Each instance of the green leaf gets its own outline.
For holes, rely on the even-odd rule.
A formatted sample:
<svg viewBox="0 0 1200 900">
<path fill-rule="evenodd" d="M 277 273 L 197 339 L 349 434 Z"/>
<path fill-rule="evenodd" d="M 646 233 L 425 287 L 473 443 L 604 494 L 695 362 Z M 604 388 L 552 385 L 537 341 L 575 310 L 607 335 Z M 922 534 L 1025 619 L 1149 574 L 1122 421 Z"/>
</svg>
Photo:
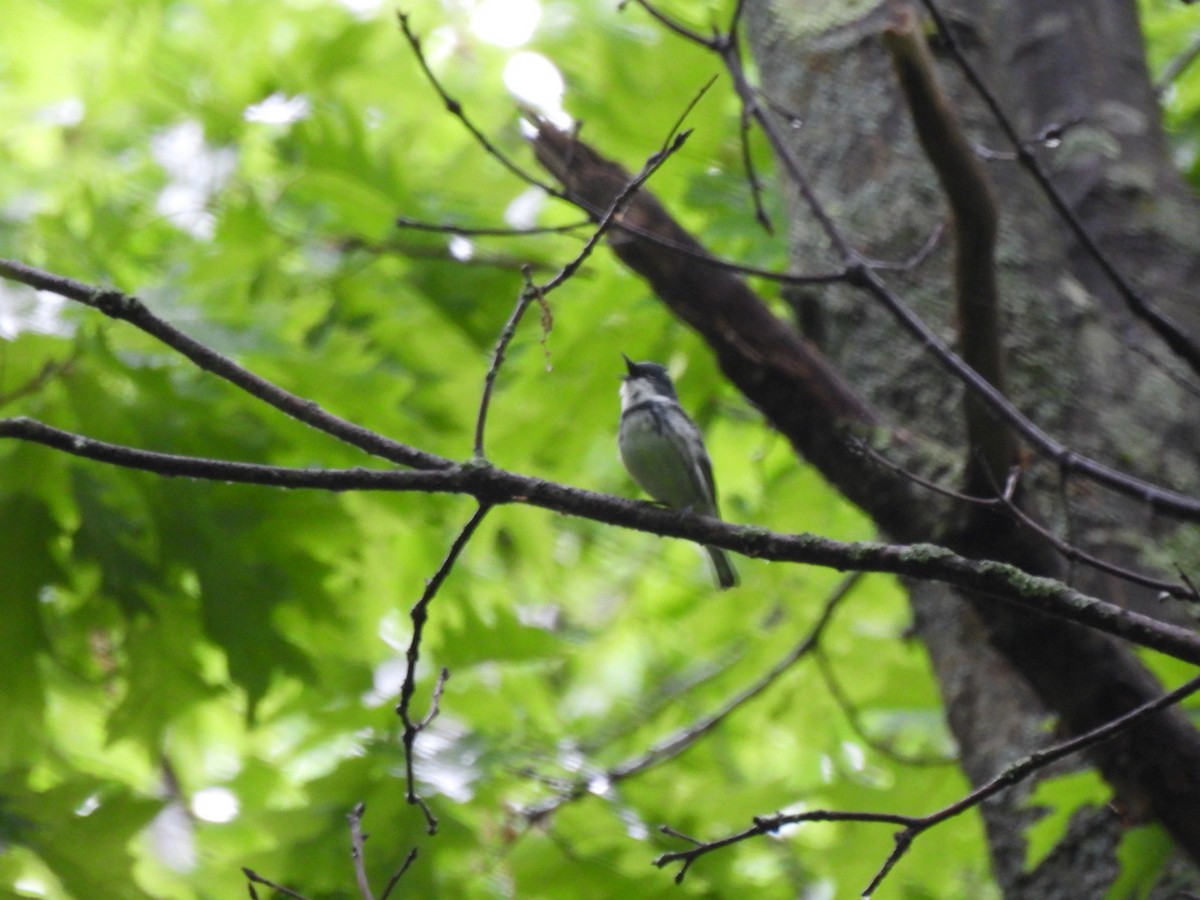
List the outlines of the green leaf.
<svg viewBox="0 0 1200 900">
<path fill-rule="evenodd" d="M 1125 832 L 1117 849 L 1117 857 L 1120 864 L 1120 875 L 1111 885 L 1105 897 L 1112 900 L 1142 900 L 1150 896 L 1152 891 L 1162 879 L 1163 867 L 1174 854 L 1174 845 L 1165 829 L 1157 825 L 1143 825 L 1129 829 Z"/>
<path fill-rule="evenodd" d="M 1045 808 L 1045 814 L 1026 831 L 1027 842 L 1025 870 L 1031 871 L 1038 866 L 1063 838 L 1074 815 L 1083 808 L 1101 806 L 1109 802 L 1113 791 L 1092 768 L 1057 776 L 1039 782 L 1028 802 L 1029 806 Z"/>
<path fill-rule="evenodd" d="M 51 649 L 42 618 L 43 602 L 55 583 L 61 581 L 62 572 L 52 550 L 60 534 L 60 529 L 45 504 L 27 493 L 0 493 L 0 599 L 0 655 L 4 660 L 4 675 L 0 680 L 0 707 L 5 711 L 0 717 L 0 768 L 36 758 L 37 739 L 43 732 L 43 717 L 46 700 L 40 657 Z"/>
</svg>

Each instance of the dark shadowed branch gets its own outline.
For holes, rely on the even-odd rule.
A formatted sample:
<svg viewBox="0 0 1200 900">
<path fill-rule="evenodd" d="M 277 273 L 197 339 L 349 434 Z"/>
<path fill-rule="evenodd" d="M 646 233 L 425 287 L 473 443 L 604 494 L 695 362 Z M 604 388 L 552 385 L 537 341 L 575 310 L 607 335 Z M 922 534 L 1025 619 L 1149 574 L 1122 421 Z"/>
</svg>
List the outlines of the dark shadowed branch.
<svg viewBox="0 0 1200 900">
<path fill-rule="evenodd" d="M 965 363 L 1001 393 L 1006 392 L 996 273 L 996 245 L 1000 212 L 988 177 L 963 133 L 952 105 L 939 82 L 931 53 L 910 7 L 900 7 L 891 25 L 882 34 L 922 148 L 936 172 L 951 211 L 954 246 L 954 293 L 959 347 Z M 965 483 L 968 493 L 983 494 L 1019 461 L 1012 431 L 976 395 L 968 393 L 964 399 L 968 451 Z"/>
</svg>

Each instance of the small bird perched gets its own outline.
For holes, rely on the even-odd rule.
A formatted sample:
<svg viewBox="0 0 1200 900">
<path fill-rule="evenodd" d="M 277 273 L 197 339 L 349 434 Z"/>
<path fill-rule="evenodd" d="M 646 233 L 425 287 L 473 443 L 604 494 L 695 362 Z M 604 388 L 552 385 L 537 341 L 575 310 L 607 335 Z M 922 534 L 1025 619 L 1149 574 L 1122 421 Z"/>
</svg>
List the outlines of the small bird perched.
<svg viewBox="0 0 1200 900">
<path fill-rule="evenodd" d="M 651 362 L 636 363 L 623 355 L 628 371 L 620 389 L 621 409 L 618 445 L 623 464 L 640 487 L 656 500 L 670 507 L 719 518 L 717 499 L 711 464 L 700 430 L 679 404 L 677 393 L 665 367 Z M 724 589 L 738 584 L 737 575 L 724 550 L 716 547 L 705 546 L 715 569 L 719 586 Z"/>
</svg>

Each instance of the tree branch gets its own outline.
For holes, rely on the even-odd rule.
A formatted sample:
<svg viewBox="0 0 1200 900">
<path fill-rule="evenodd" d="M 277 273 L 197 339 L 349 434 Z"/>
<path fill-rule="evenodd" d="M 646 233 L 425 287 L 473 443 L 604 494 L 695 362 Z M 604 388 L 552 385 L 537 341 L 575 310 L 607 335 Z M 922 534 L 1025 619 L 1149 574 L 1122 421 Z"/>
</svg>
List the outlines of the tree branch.
<svg viewBox="0 0 1200 900">
<path fill-rule="evenodd" d="M 1084 734 L 1031 754 L 1007 767 L 986 783 L 954 803 L 925 816 L 913 816 L 885 813 L 820 810 L 755 818 L 751 827 L 721 839 L 704 842 L 664 826 L 662 832 L 686 840 L 694 845 L 691 849 L 661 854 L 653 863 L 660 868 L 675 862 L 684 864 L 674 879 L 680 883 L 695 860 L 704 855 L 751 838 L 777 832 L 786 826 L 815 821 L 866 822 L 902 825 L 904 829 L 895 835 L 896 846 L 862 894 L 863 898 L 871 896 L 920 834 L 945 821 L 959 815 L 1062 758 L 1102 743 L 1144 719 L 1177 703 L 1200 690 L 1200 675 L 1174 690 L 1138 707 L 1126 714 Z"/>
<path fill-rule="evenodd" d="M 859 581 L 862 573 L 852 573 L 843 580 L 827 600 L 816 622 L 805 637 L 792 648 L 764 674 L 726 700 L 718 709 L 675 731 L 640 753 L 599 773 L 564 784 L 552 797 L 521 809 L 521 814 L 528 822 L 538 823 L 565 805 L 594 792 L 597 783 L 613 785 L 642 773 L 676 757 L 712 731 L 743 706 L 763 693 L 798 661 L 816 650 L 821 636 L 832 618 L 834 612 Z"/>
<path fill-rule="evenodd" d="M 482 505 L 522 503 L 617 526 L 719 546 L 755 558 L 808 564 L 848 571 L 874 571 L 936 581 L 1085 626 L 1200 665 L 1200 635 L 1082 593 L 1054 579 L 1032 575 L 1011 564 L 963 557 L 940 545 L 836 541 L 809 534 L 788 534 L 732 524 L 692 513 L 570 487 L 476 463 L 435 471 L 402 471 L 355 469 L 306 469 L 228 462 L 137 450 L 87 438 L 25 418 L 0 419 L 0 438 L 16 438 L 44 444 L 75 456 L 163 475 L 297 489 L 407 491 L 470 494 Z"/>
<path fill-rule="evenodd" d="M 884 45 L 889 51 L 920 142 L 939 179 L 951 209 L 955 247 L 955 300 L 961 352 L 965 362 L 999 392 L 1005 393 L 1001 335 L 998 318 L 999 292 L 996 280 L 995 251 L 999 217 L 997 205 L 987 176 L 962 132 L 951 103 L 938 82 L 933 59 L 910 6 L 900 6 L 893 24 L 883 32 Z M 964 398 L 968 444 L 965 488 L 969 493 L 984 495 L 1017 461 L 1017 445 L 1009 428 L 991 412 L 978 396 L 968 392 Z"/>
<path fill-rule="evenodd" d="M 1018 163 L 1027 171 L 1079 243 L 1098 266 L 1132 313 L 1148 325 L 1170 349 L 1196 373 L 1200 374 L 1200 344 L 1169 316 L 1154 306 L 1133 287 L 1099 246 L 1054 184 L 1032 151 L 1028 142 L 1023 140 L 996 97 L 964 54 L 934 0 L 920 0 L 934 22 L 944 46 L 1014 149 Z"/>
<path fill-rule="evenodd" d="M 351 833 L 351 852 L 359 894 L 362 900 L 374 900 L 366 871 L 364 846 L 367 836 L 362 830 L 362 819 L 365 812 L 365 804 L 359 801 L 347 817 Z"/>
<path fill-rule="evenodd" d="M 659 169 L 666 160 L 683 146 L 690 132 L 678 133 L 678 122 L 671 130 L 660 151 L 651 156 L 637 175 L 630 179 L 614 198 L 578 254 L 547 282 L 537 285 L 532 282 L 529 271 L 525 272 L 526 285 L 497 342 L 485 380 L 475 430 L 474 452 L 477 459 L 484 459 L 484 438 L 487 414 L 495 381 L 505 357 L 505 353 L 528 306 L 535 300 L 545 307 L 545 297 L 572 277 L 596 248 L 604 234 L 612 227 L 618 216 L 641 186 Z M 701 93 L 711 85 L 711 80 Z"/>
<path fill-rule="evenodd" d="M 411 714 L 411 706 L 416 684 L 416 669 L 419 658 L 424 626 L 428 616 L 428 608 L 470 539 L 491 509 L 491 505 L 482 502 L 452 543 L 447 555 L 433 576 L 427 581 L 425 590 L 410 612 L 413 630 L 406 656 L 406 670 L 396 711 L 402 721 L 407 790 L 406 799 L 408 803 L 419 806 L 426 819 L 429 834 L 436 834 L 438 821 L 425 801 L 416 793 L 414 769 L 414 745 L 418 735 L 429 726 L 438 713 L 441 694 L 449 675 L 448 669 L 442 669 L 435 684 L 428 713 L 419 721 L 414 721 Z"/>
<path fill-rule="evenodd" d="M 296 396 L 248 370 L 172 326 L 154 314 L 136 297 L 113 290 L 103 289 L 10 260 L 0 259 L 0 276 L 42 290 L 48 291 L 83 304 L 113 319 L 126 321 L 180 353 L 200 368 L 215 374 L 289 416 L 368 453 L 399 464 L 427 470 L 445 469 L 453 464 L 449 459 L 392 440 L 323 410 L 313 401 Z"/>
</svg>

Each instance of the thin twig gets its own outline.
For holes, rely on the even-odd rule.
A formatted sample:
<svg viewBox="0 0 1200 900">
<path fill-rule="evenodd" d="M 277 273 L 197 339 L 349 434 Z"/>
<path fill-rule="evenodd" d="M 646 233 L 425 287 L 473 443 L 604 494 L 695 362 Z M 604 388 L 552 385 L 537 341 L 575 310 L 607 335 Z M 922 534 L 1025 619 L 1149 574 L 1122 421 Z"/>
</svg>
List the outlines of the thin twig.
<svg viewBox="0 0 1200 900">
<path fill-rule="evenodd" d="M 1086 252 L 1099 267 L 1131 312 L 1149 326 L 1195 373 L 1200 374 L 1200 344 L 1168 315 L 1154 306 L 1134 288 L 1102 249 L 1055 185 L 1027 143 L 1023 140 L 997 98 L 965 55 L 934 0 L 920 0 L 936 25 L 944 47 L 985 105 L 1016 153 L 1018 162 L 1032 177 L 1053 208 Z"/>
<path fill-rule="evenodd" d="M 855 572 L 846 576 L 828 598 L 817 620 L 808 633 L 761 677 L 732 696 L 715 711 L 677 730 L 639 754 L 592 776 L 565 783 L 555 796 L 525 808 L 521 813 L 529 822 L 538 822 L 566 804 L 589 794 L 596 783 L 615 784 L 640 774 L 676 757 L 712 731 L 747 703 L 762 694 L 796 663 L 815 649 L 835 610 L 861 579 L 862 573 Z"/>
<path fill-rule="evenodd" d="M 945 222 L 939 222 L 931 231 L 924 244 L 913 253 L 908 259 L 897 262 L 891 262 L 879 260 L 872 260 L 870 264 L 872 268 L 881 271 L 897 271 L 906 272 L 914 270 L 926 261 L 938 245 L 945 230 Z"/>
<path fill-rule="evenodd" d="M 659 149 L 659 154 L 667 154 L 672 152 L 672 145 L 683 131 L 683 125 L 701 100 L 708 92 L 716 81 L 718 77 L 715 73 L 699 88 L 677 117 L 668 130 L 667 134 Z"/>
<path fill-rule="evenodd" d="M 1161 97 L 1184 72 L 1193 65 L 1200 56 L 1200 35 L 1195 35 L 1188 46 L 1166 64 L 1155 86 L 1155 92 Z"/>
<path fill-rule="evenodd" d="M 400 867 L 389 879 L 379 900 L 388 900 L 393 890 L 416 859 L 418 855 L 418 849 L 413 847 Z"/>
<path fill-rule="evenodd" d="M 756 817 L 749 828 L 723 838 L 705 842 L 663 826 L 663 832 L 688 841 L 694 845 L 690 849 L 665 853 L 653 861 L 660 868 L 675 862 L 683 864 L 674 879 L 680 883 L 693 862 L 702 856 L 754 837 L 778 832 L 783 827 L 813 821 L 840 822 L 868 822 L 901 825 L 903 829 L 895 835 L 895 846 L 861 896 L 870 897 L 920 834 L 977 806 L 990 797 L 1022 781 L 1030 775 L 1065 757 L 1102 743 L 1147 717 L 1179 702 L 1200 689 L 1200 675 L 1176 689 L 1142 705 L 1127 713 L 1077 737 L 1032 753 L 1004 769 L 989 781 L 953 803 L 926 816 L 913 816 L 885 813 L 821 810 Z"/>
<path fill-rule="evenodd" d="M 6 392 L 0 393 L 0 407 L 12 402 L 20 398 L 37 392 L 55 377 L 69 373 L 77 360 L 81 351 L 77 348 L 64 359 L 60 361 L 51 360 L 46 362 L 36 374 L 24 383 Z"/>
<path fill-rule="evenodd" d="M 476 268 L 489 268 L 504 271 L 520 271 L 526 266 L 533 266 L 526 258 L 506 254 L 473 252 L 465 256 L 459 256 L 452 252 L 449 246 L 419 246 L 407 244 L 397 240 L 374 241 L 358 237 L 347 237 L 334 241 L 340 253 L 358 251 L 378 256 L 386 254 L 400 256 L 410 259 L 418 259 Z M 547 268 L 539 263 L 538 268 Z"/>
<path fill-rule="evenodd" d="M 830 596 L 809 633 L 755 682 L 738 692 L 716 711 L 669 736 L 642 754 L 611 769 L 611 780 L 618 781 L 640 773 L 678 754 L 714 729 L 737 710 L 763 693 L 794 665 L 817 647 L 821 636 L 831 620 L 835 610 L 861 579 L 862 572 L 854 572 L 847 575 Z"/>
<path fill-rule="evenodd" d="M 410 27 L 408 14 L 402 11 L 397 11 L 397 18 L 403 33 L 411 48 L 426 79 L 438 94 L 448 112 L 460 121 L 482 147 L 507 170 L 521 180 L 529 184 L 540 188 L 550 195 L 565 199 L 561 191 L 528 172 L 512 160 L 497 147 L 489 139 L 471 120 L 466 114 L 461 103 L 451 96 L 434 74 L 425 57 L 420 37 Z"/>
<path fill-rule="evenodd" d="M 583 219 L 577 222 L 556 226 L 537 226 L 525 228 L 493 227 L 474 227 L 464 226 L 453 223 L 433 223 L 398 215 L 394 220 L 397 227 L 410 230 L 448 234 L 467 237 L 491 236 L 496 237 L 521 237 L 551 234 L 568 234 L 583 228 L 592 228 L 591 219 Z"/>
<path fill-rule="evenodd" d="M 678 701 L 700 687 L 729 672 L 732 667 L 744 658 L 747 641 L 740 639 L 734 642 L 733 648 L 724 653 L 719 659 L 701 661 L 674 678 L 667 677 L 655 690 L 652 697 L 647 698 L 626 718 L 618 722 L 604 722 L 605 727 L 588 737 L 580 740 L 571 747 L 586 755 L 595 755 L 615 742 L 639 730 L 664 710 L 675 705 Z"/>
<path fill-rule="evenodd" d="M 269 880 L 261 876 L 254 871 L 247 867 L 242 867 L 242 871 L 250 883 L 248 886 L 252 898 L 258 897 L 253 888 L 253 883 L 261 884 L 295 900 L 309 900 L 305 896 L 286 887 Z"/>
<path fill-rule="evenodd" d="M 987 506 L 996 505 L 996 499 L 971 495 L 946 487 L 913 472 L 888 458 L 863 440 L 856 440 L 851 445 L 853 450 L 868 457 L 874 462 L 884 467 L 905 479 L 927 490 L 954 500 L 975 505 Z"/>
<path fill-rule="evenodd" d="M 362 818 L 365 812 L 365 803 L 358 802 L 348 816 L 351 835 L 351 849 L 356 879 L 360 895 L 365 900 L 374 900 L 366 871 L 365 862 L 364 844 L 368 836 L 362 832 Z"/>
<path fill-rule="evenodd" d="M 706 37 L 698 32 L 685 26 L 677 20 L 667 15 L 645 0 L 634 0 L 635 3 L 644 9 L 663 26 L 686 40 L 695 43 L 713 50 L 717 49 L 716 39 Z M 623 11 L 629 0 L 621 0 L 617 8 Z"/>
<path fill-rule="evenodd" d="M 1021 525 L 1045 539 L 1061 556 L 1072 564 L 1079 563 L 1129 582 L 1153 589 L 1165 595 L 1192 602 L 1200 603 L 1200 596 L 1189 585 L 1156 578 L 1107 561 L 1083 550 L 1069 541 L 1059 537 L 1028 514 L 1006 494 L 996 499 Z"/>
<path fill-rule="evenodd" d="M 930 755 L 914 756 L 899 751 L 885 742 L 877 739 L 868 734 L 859 711 L 845 692 L 833 669 L 830 661 L 824 652 L 819 647 L 813 652 L 814 659 L 831 697 L 842 712 L 854 733 L 866 746 L 890 760 L 901 765 L 916 767 L 941 767 L 955 764 L 957 760 L 950 756 L 934 756 Z"/>
<path fill-rule="evenodd" d="M 742 164 L 750 190 L 756 219 L 768 234 L 774 234 L 773 225 L 763 203 L 763 186 L 757 174 L 753 161 L 750 144 L 750 118 L 744 111 L 740 117 L 739 138 L 742 160 Z"/>
<path fill-rule="evenodd" d="M 482 502 L 454 540 L 445 558 L 435 573 L 427 582 L 423 593 L 410 612 L 414 629 L 406 655 L 406 670 L 396 711 L 403 724 L 403 740 L 407 788 L 406 801 L 419 807 L 425 816 L 429 834 L 436 834 L 438 822 L 428 805 L 416 792 L 413 749 L 417 737 L 431 722 L 435 714 L 444 684 L 450 672 L 443 668 L 435 685 L 429 714 L 418 722 L 413 721 L 410 710 L 416 684 L 416 670 L 424 627 L 428 617 L 428 608 L 472 536 L 492 507 Z"/>
<path fill-rule="evenodd" d="M 533 299 L 539 296 L 541 290 L 533 283 L 530 272 L 527 268 L 524 272 L 525 286 L 520 293 L 518 300 L 497 341 L 489 368 L 486 374 L 475 426 L 474 451 L 475 458 L 482 461 L 485 457 L 484 442 L 487 416 L 496 379 L 500 368 L 504 361 L 507 348 L 514 336 L 520 322 Z"/>
</svg>

